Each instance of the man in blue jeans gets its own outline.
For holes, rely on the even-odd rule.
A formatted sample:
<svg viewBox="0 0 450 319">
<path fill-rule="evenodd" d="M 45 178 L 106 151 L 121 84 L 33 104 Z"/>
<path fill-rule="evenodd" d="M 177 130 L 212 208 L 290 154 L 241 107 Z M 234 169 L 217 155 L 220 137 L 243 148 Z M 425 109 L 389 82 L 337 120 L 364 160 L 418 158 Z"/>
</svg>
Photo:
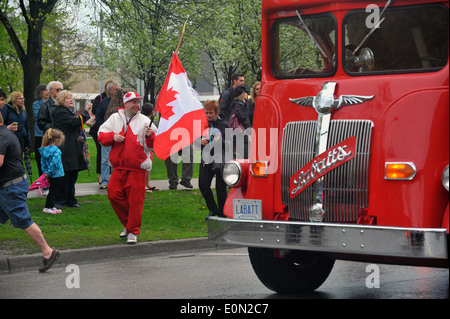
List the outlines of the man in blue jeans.
<svg viewBox="0 0 450 319">
<path fill-rule="evenodd" d="M 49 247 L 39 227 L 33 222 L 27 206 L 27 195 L 29 188 L 29 183 L 22 163 L 21 154 L 21 147 L 18 139 L 4 124 L 3 118 L 0 113 L 0 223 L 5 224 L 9 219 L 15 228 L 23 229 L 40 248 L 43 254 L 43 267 L 38 270 L 44 272 L 50 269 L 59 256 L 59 251 Z"/>
</svg>

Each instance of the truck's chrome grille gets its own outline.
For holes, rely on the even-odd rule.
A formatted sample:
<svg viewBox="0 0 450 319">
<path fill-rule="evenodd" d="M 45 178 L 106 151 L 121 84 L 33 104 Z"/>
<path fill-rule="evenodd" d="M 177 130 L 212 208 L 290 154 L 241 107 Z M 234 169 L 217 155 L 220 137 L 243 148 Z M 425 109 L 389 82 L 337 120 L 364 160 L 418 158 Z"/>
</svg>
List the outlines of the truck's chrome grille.
<svg viewBox="0 0 450 319">
<path fill-rule="evenodd" d="M 357 137 L 356 154 L 354 158 L 333 170 L 324 176 L 323 207 L 325 214 L 324 222 L 334 222 L 357 223 L 360 210 L 368 206 L 368 172 L 371 137 L 373 122 L 366 120 L 331 120 L 327 149 L 352 136 Z M 309 217 L 309 211 L 313 203 L 313 187 L 310 186 L 292 200 L 290 196 L 290 177 L 314 158 L 316 121 L 308 121 L 306 122 L 291 122 L 284 128 L 281 158 L 281 194 L 283 203 L 287 205 L 291 219 L 307 221 Z"/>
</svg>

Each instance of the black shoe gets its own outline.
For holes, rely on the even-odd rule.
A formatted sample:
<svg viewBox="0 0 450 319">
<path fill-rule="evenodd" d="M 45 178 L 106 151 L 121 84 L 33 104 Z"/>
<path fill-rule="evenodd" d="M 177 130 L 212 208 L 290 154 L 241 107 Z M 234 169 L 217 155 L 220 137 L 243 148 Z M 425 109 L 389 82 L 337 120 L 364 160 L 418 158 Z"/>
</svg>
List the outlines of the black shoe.
<svg viewBox="0 0 450 319">
<path fill-rule="evenodd" d="M 47 259 L 43 258 L 43 267 L 39 269 L 39 272 L 42 273 L 46 272 L 49 268 L 50 269 L 59 257 L 60 254 L 58 250 L 54 249 L 53 250 L 51 256 Z"/>
<path fill-rule="evenodd" d="M 169 189 L 177 189 L 177 185 L 169 185 Z"/>
<path fill-rule="evenodd" d="M 80 206 L 77 202 L 76 204 L 70 205 L 69 206 L 73 208 L 81 208 L 81 204 Z"/>
<path fill-rule="evenodd" d="M 181 181 L 180 184 L 185 187 L 188 188 L 192 189 L 193 187 L 191 183 L 189 182 L 191 181 Z"/>
</svg>

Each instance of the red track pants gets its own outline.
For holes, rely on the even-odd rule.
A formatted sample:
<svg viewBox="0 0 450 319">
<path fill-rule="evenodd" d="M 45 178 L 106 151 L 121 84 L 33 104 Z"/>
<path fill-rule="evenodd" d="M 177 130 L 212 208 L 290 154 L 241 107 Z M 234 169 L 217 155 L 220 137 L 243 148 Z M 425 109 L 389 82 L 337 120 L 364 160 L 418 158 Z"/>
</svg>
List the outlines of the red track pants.
<svg viewBox="0 0 450 319">
<path fill-rule="evenodd" d="M 145 170 L 134 171 L 124 170 L 114 168 L 107 189 L 108 197 L 113 208 L 120 221 L 126 229 L 127 233 L 131 233 L 138 235 L 140 231 L 145 194 L 146 172 Z"/>
</svg>

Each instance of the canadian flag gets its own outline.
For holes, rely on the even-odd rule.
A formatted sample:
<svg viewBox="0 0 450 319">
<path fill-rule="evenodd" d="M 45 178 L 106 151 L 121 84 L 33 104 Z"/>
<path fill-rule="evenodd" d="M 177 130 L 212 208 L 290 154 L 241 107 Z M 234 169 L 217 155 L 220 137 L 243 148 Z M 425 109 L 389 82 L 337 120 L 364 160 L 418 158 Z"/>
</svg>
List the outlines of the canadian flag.
<svg viewBox="0 0 450 319">
<path fill-rule="evenodd" d="M 173 57 L 169 67 L 168 74 L 157 99 L 155 110 L 161 114 L 157 135 L 154 142 L 154 152 L 158 158 L 165 160 L 170 156 L 189 145 L 199 138 L 208 127 L 208 122 L 203 107 L 189 81 L 185 71 L 176 53 L 173 53 Z"/>
</svg>

